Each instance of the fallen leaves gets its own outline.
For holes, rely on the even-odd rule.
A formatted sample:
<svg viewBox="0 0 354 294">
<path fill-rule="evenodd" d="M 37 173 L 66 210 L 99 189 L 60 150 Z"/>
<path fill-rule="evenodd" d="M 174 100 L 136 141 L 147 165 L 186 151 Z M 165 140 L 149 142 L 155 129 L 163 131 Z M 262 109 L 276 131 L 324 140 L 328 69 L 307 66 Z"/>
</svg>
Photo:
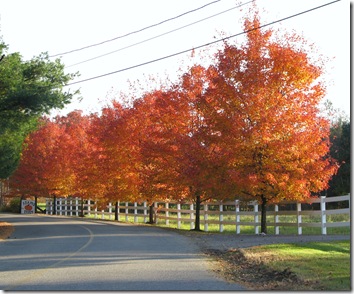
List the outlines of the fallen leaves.
<svg viewBox="0 0 354 294">
<path fill-rule="evenodd" d="M 205 250 L 205 253 L 215 259 L 217 265 L 214 270 L 218 274 L 222 276 L 229 281 L 244 285 L 248 290 L 284 290 L 288 291 L 293 290 L 319 290 L 317 283 L 310 283 L 299 278 L 289 267 L 281 271 L 274 270 L 265 265 L 263 261 L 258 258 L 252 258 L 252 256 L 248 256 L 243 249 L 232 249 L 227 251 L 217 250 Z"/>
<path fill-rule="evenodd" d="M 8 238 L 12 233 L 14 230 L 13 226 L 10 224 L 6 222 L 0 222 L 0 240 Z"/>
</svg>

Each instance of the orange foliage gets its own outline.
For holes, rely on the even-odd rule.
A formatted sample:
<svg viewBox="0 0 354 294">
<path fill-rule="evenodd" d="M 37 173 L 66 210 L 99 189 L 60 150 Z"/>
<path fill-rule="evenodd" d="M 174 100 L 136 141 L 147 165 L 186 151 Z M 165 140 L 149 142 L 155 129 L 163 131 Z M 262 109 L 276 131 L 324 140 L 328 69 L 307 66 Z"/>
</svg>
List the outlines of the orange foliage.
<svg viewBox="0 0 354 294">
<path fill-rule="evenodd" d="M 261 24 L 257 12 L 253 19 L 246 19 L 244 29 L 248 31 L 246 44 L 238 46 L 225 42 L 224 48 L 215 55 L 215 64 L 206 67 L 194 65 L 181 77 L 180 81 L 167 89 L 163 88 L 146 93 L 129 108 L 113 100 L 112 106 L 104 108 L 101 115 L 82 116 L 81 112 L 73 112 L 67 116 L 44 122 L 43 126 L 29 137 L 19 167 L 12 180 L 16 188 L 40 195 L 79 195 L 103 202 L 121 200 L 147 200 L 151 203 L 157 200 L 209 199 L 231 199 L 240 198 L 260 201 L 263 205 L 284 200 L 303 200 L 326 188 L 329 180 L 337 169 L 337 165 L 329 156 L 329 121 L 320 116 L 318 105 L 325 93 L 325 86 L 318 81 L 322 73 L 322 63 L 313 63 L 302 48 L 304 40 L 295 36 L 288 36 L 280 41 L 274 38 L 272 31 L 251 30 Z"/>
<path fill-rule="evenodd" d="M 337 165 L 327 156 L 329 149 L 329 122 L 320 116 L 318 104 L 326 91 L 318 80 L 322 71 L 321 67 L 310 63 L 306 54 L 298 49 L 301 39 L 289 37 L 281 44 L 271 41 L 271 31 L 254 30 L 247 33 L 247 43 L 241 48 L 226 44 L 224 50 L 218 53 L 216 66 L 212 71 L 218 73 L 214 79 L 215 86 L 208 97 L 223 110 L 218 118 L 219 126 L 224 119 L 228 127 L 219 128 L 225 138 L 233 159 L 230 163 L 230 171 L 238 187 L 238 194 L 246 198 L 266 203 L 280 201 L 284 199 L 303 200 L 311 196 L 311 193 L 319 192 L 326 188 L 329 179 L 337 169 Z M 245 24 L 245 31 L 260 26 L 257 14 L 253 21 L 247 20 Z"/>
</svg>

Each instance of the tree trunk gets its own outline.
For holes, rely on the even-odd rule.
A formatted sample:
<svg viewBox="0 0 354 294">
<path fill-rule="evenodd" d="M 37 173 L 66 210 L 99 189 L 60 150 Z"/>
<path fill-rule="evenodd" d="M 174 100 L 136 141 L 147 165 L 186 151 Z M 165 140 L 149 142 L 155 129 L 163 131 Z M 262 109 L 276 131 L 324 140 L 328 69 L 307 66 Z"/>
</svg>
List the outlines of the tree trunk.
<svg viewBox="0 0 354 294">
<path fill-rule="evenodd" d="M 118 202 L 119 201 L 115 202 L 115 220 L 118 221 L 118 217 L 119 211 Z"/>
<path fill-rule="evenodd" d="M 19 211 L 20 215 L 22 211 L 22 200 L 24 200 L 24 195 L 22 194 L 20 200 Z"/>
<path fill-rule="evenodd" d="M 262 199 L 261 206 L 261 233 L 267 234 L 267 230 L 266 213 L 267 199 L 263 196 L 260 198 Z"/>
<path fill-rule="evenodd" d="M 149 221 L 146 223 L 150 224 L 154 224 L 155 223 L 154 218 L 154 206 L 153 202 L 150 206 L 149 204 Z"/>
<path fill-rule="evenodd" d="M 201 196 L 199 191 L 196 191 L 195 195 L 196 197 L 196 203 L 195 220 L 195 226 L 194 230 L 199 231 L 201 231 L 200 226 L 200 214 L 201 200 Z"/>
<path fill-rule="evenodd" d="M 53 215 L 56 215 L 56 209 L 57 211 L 56 207 L 57 209 L 56 204 L 56 197 L 54 194 L 53 205 Z"/>
</svg>

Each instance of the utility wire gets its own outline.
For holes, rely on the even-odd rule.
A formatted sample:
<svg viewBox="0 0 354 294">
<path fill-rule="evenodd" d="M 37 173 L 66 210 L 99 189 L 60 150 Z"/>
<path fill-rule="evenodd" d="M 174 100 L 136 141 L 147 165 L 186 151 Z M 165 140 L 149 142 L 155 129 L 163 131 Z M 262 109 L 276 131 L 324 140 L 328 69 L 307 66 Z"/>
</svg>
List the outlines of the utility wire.
<svg viewBox="0 0 354 294">
<path fill-rule="evenodd" d="M 120 51 L 130 48 L 135 46 L 152 40 L 163 36 L 171 33 L 185 28 L 194 25 L 198 23 L 209 19 L 222 14 L 230 11 L 245 5 L 253 2 L 255 0 L 252 0 L 234 7 L 228 9 L 218 13 L 202 19 L 183 26 L 164 33 L 144 40 L 115 50 L 95 57 L 79 62 L 70 65 L 65 67 L 66 68 L 72 67 L 81 64 L 100 58 Z"/>
<path fill-rule="evenodd" d="M 290 16 L 256 27 L 224 38 L 220 39 L 189 49 L 185 50 L 172 54 L 152 60 L 132 66 L 115 71 L 85 79 L 67 84 L 64 86 L 68 86 L 89 81 L 107 76 L 125 71 L 135 68 L 139 67 L 159 61 L 173 57 L 182 54 L 211 45 L 220 42 L 242 35 L 262 28 L 278 23 L 282 21 L 290 19 L 312 11 L 316 10 L 335 3 L 342 0 L 336 0 L 313 8 L 312 8 Z"/>
<path fill-rule="evenodd" d="M 97 43 L 83 47 L 76 49 L 75 49 L 61 53 L 56 54 L 49 56 L 50 58 L 62 55 L 64 55 L 79 51 L 86 49 L 104 44 L 118 39 L 126 37 L 130 35 L 138 33 L 148 29 L 162 24 L 167 22 L 181 17 L 190 13 L 194 12 L 221 1 L 222 0 L 218 0 L 211 2 L 195 9 L 186 12 L 174 17 L 164 20 L 160 22 L 143 28 L 114 38 Z"/>
</svg>

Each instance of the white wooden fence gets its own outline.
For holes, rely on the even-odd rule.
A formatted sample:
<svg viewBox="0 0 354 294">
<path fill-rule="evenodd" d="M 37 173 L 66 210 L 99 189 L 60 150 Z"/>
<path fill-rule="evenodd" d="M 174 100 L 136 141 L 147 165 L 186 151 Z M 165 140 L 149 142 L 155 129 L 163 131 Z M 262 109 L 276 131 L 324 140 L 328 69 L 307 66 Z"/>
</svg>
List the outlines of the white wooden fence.
<svg viewBox="0 0 354 294">
<path fill-rule="evenodd" d="M 350 227 L 350 194 L 342 196 L 328 197 L 322 196 L 307 203 L 282 202 L 277 205 L 271 206 L 273 209 L 267 211 L 267 227 L 274 227 L 274 234 L 279 235 L 281 227 L 296 227 L 298 235 L 302 235 L 302 228 L 307 227 L 316 227 L 321 228 L 321 233 L 327 235 L 327 228 L 340 227 Z M 140 203 L 118 202 L 114 205 L 109 203 L 105 210 L 98 211 L 95 203 L 89 200 L 84 203 L 78 198 L 56 198 L 56 204 L 55 208 L 53 199 L 47 199 L 46 204 L 46 214 L 52 215 L 79 216 L 83 216 L 92 217 L 96 219 L 105 219 L 138 223 L 146 223 L 149 219 L 149 208 L 146 202 Z M 241 234 L 241 227 L 250 226 L 254 227 L 255 234 L 259 234 L 261 212 L 259 211 L 257 202 L 242 202 L 236 199 L 235 201 L 202 203 L 200 211 L 201 218 L 200 222 L 205 231 L 209 231 L 209 225 L 217 225 L 220 232 L 224 232 L 224 226 L 229 225 L 235 226 L 235 230 L 237 234 Z M 173 222 L 180 230 L 182 223 L 189 223 L 190 229 L 194 229 L 195 215 L 195 205 L 188 203 L 173 203 L 154 203 L 154 217 L 156 223 L 168 226 Z M 348 208 L 338 209 L 326 209 L 326 204 L 332 202 L 342 202 L 348 200 Z M 336 215 L 346 215 L 345 221 L 327 221 Z M 310 221 L 302 221 L 305 216 L 310 216 Z M 292 204 L 296 209 L 290 210 L 288 206 Z M 319 207 L 316 209 L 316 202 Z M 288 208 L 284 209 L 287 204 Z M 310 209 L 308 209 L 310 203 Z"/>
</svg>

